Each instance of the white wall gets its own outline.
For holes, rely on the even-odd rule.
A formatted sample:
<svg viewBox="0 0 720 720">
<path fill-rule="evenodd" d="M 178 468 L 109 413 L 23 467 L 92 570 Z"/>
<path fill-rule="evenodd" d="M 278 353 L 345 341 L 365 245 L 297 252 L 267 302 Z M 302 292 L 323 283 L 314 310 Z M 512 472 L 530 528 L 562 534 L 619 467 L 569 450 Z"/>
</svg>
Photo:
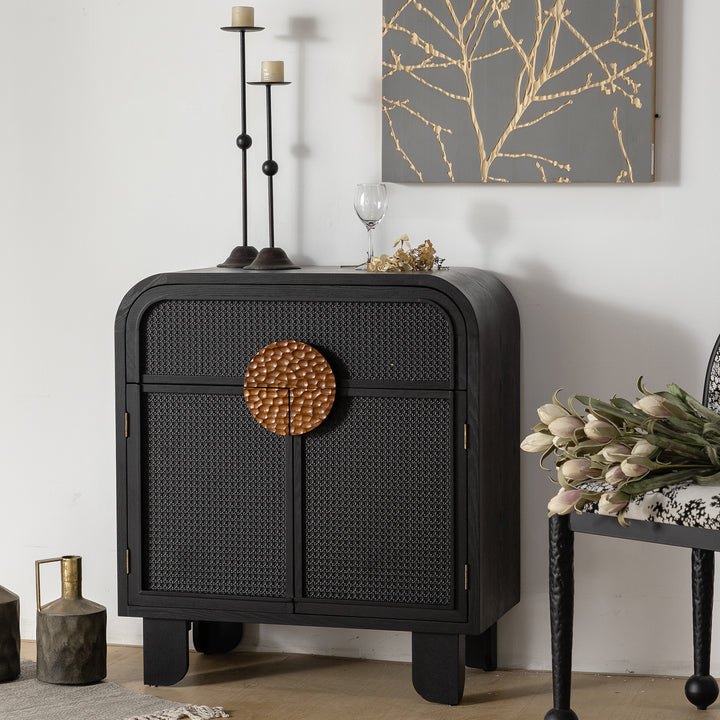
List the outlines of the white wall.
<svg viewBox="0 0 720 720">
<path fill-rule="evenodd" d="M 214 265 L 238 242 L 239 188 L 237 38 L 218 29 L 229 22 L 230 4 L 214 0 L 64 0 L 4 0 L 0 31 L 0 265 L 1 390 L 0 437 L 0 582 L 22 595 L 22 636 L 34 636 L 34 559 L 72 553 L 84 556 L 85 595 L 108 606 L 110 642 L 140 643 L 140 621 L 116 617 L 113 409 L 113 318 L 121 297 L 136 281 L 155 272 Z M 656 389 L 673 380 L 699 395 L 707 356 L 720 327 L 713 314 L 718 302 L 719 225 L 716 63 L 711 52 L 720 18 L 717 0 L 659 0 L 657 182 L 651 186 L 390 186 L 390 212 L 380 234 L 386 243 L 406 231 L 415 242 L 430 237 L 450 264 L 480 266 L 499 273 L 518 301 L 523 329 L 523 426 L 534 425 L 534 409 L 560 387 L 597 396 L 632 395 L 638 374 Z M 354 183 L 380 178 L 380 0 L 346 3 L 331 0 L 256 2 L 256 19 L 268 29 L 247 39 L 250 74 L 259 72 L 260 59 L 283 59 L 293 85 L 275 92 L 277 242 L 306 265 L 358 262 L 364 252 L 364 232 L 351 207 Z M 585 670 L 689 673 L 692 667 L 688 552 L 582 536 L 576 542 L 577 587 L 576 668 Z M 522 601 L 500 623 L 501 666 L 548 668 L 545 503 L 554 491 L 531 455 L 523 458 L 522 505 L 508 522 L 520 522 L 523 534 Z M 409 657 L 408 634 L 265 627 L 249 629 L 245 646 L 402 659 Z M 249 88 L 250 128 L 256 138 L 250 227 L 257 246 L 265 240 L 264 123 L 262 89 Z M 55 592 L 48 573 L 47 597 Z"/>
</svg>

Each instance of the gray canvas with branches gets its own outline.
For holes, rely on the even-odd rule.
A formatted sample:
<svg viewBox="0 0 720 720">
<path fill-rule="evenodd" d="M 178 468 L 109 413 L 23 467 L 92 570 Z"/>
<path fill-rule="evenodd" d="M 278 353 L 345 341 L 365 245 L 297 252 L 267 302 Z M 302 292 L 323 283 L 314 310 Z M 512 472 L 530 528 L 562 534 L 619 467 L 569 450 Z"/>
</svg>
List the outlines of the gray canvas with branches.
<svg viewBox="0 0 720 720">
<path fill-rule="evenodd" d="M 653 180 L 655 0 L 383 0 L 383 180 L 394 182 L 643 182 Z"/>
</svg>

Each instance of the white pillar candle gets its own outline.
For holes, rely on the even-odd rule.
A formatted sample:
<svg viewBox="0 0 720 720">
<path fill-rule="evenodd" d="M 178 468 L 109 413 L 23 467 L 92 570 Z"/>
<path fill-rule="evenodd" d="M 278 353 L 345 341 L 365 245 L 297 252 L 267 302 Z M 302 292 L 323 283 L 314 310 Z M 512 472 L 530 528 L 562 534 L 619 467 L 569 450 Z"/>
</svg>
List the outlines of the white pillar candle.
<svg viewBox="0 0 720 720">
<path fill-rule="evenodd" d="M 238 6 L 232 8 L 232 26 L 237 27 L 254 27 L 254 7 Z"/>
<path fill-rule="evenodd" d="M 262 61 L 261 66 L 261 82 L 284 82 L 284 61 Z"/>
</svg>

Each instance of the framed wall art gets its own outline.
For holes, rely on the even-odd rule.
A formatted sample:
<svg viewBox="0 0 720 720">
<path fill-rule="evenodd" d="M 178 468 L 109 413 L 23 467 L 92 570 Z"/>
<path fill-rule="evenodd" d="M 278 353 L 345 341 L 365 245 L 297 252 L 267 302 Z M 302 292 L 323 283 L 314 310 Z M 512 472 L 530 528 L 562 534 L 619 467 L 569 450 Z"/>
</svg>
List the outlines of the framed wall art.
<svg viewBox="0 0 720 720">
<path fill-rule="evenodd" d="M 383 180 L 394 182 L 490 182 L 495 183 L 648 182 L 654 178 L 654 144 L 655 0 L 383 0 Z"/>
</svg>

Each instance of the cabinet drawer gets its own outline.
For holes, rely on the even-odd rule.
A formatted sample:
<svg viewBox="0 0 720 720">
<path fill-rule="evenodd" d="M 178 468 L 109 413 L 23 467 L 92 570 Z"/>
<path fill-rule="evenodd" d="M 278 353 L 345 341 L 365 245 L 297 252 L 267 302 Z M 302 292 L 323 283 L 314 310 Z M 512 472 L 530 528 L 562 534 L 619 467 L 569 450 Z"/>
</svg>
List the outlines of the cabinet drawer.
<svg viewBox="0 0 720 720">
<path fill-rule="evenodd" d="M 454 388 L 456 379 L 457 337 L 451 316 L 440 304 L 406 289 L 406 298 L 380 300 L 336 299 L 332 300 L 203 298 L 199 299 L 161 299 L 149 305 L 140 318 L 138 358 L 129 358 L 129 368 L 137 364 L 140 376 L 146 378 L 211 378 L 216 381 L 241 383 L 251 359 L 262 347 L 279 340 L 291 339 L 311 344 L 328 359 L 339 383 L 359 387 L 413 387 Z"/>
</svg>

